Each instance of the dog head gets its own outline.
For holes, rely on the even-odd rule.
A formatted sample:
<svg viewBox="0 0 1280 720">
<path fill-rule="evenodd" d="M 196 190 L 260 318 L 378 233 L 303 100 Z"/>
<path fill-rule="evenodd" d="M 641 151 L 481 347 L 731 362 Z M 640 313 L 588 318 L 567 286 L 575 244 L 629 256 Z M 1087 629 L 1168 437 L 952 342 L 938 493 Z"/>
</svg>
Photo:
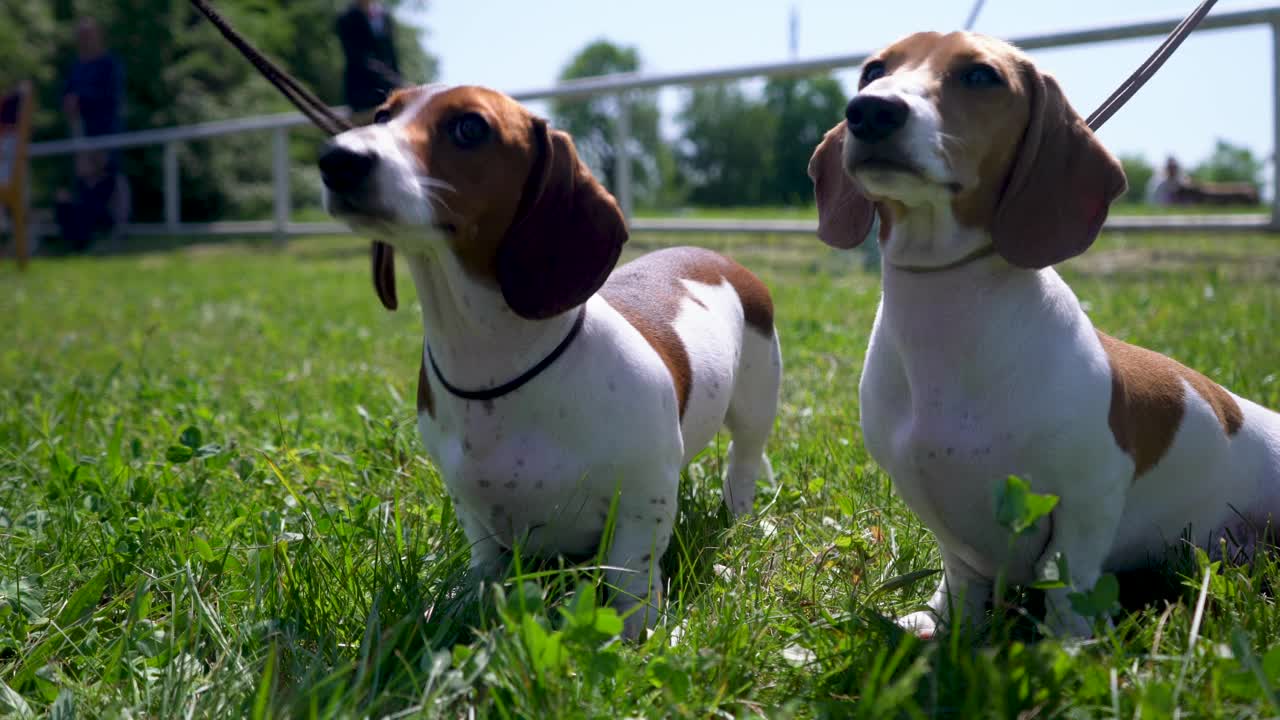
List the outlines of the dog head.
<svg viewBox="0 0 1280 720">
<path fill-rule="evenodd" d="M 835 247 L 853 247 L 863 241 L 878 208 L 884 229 L 918 211 L 944 209 L 960 228 L 988 233 L 997 252 L 1013 265 L 1040 269 L 1084 252 L 1097 237 L 1111 202 L 1127 189 L 1120 163 L 1106 150 L 1067 101 L 1058 83 L 1013 46 L 985 35 L 958 33 L 914 33 L 869 58 L 863 65 L 858 94 L 848 103 L 845 120 L 827 133 L 808 166 L 820 213 L 819 236 Z"/>
<path fill-rule="evenodd" d="M 628 231 L 617 203 L 580 161 L 571 138 L 502 93 L 478 87 L 427 86 L 395 92 L 376 112 L 373 124 L 340 134 L 326 147 L 319 160 L 328 212 L 378 240 L 372 248 L 375 289 L 388 309 L 397 307 L 392 247 L 412 256 L 453 252 L 463 270 L 475 280 L 499 288 L 509 306 L 520 316 L 532 319 L 554 316 L 584 302 L 601 286 L 616 263 Z"/>
</svg>

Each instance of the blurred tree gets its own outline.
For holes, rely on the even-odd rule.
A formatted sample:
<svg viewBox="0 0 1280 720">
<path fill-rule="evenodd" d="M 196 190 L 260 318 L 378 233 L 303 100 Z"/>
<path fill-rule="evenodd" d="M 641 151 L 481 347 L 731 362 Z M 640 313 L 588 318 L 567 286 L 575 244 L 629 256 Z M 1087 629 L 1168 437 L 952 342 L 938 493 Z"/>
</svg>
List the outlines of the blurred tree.
<svg viewBox="0 0 1280 720">
<path fill-rule="evenodd" d="M 843 88 L 829 73 L 807 77 L 771 79 L 765 86 L 764 101 L 767 108 L 777 118 L 773 145 L 774 171 L 770 177 L 767 200 L 768 204 L 803 205 L 813 203 L 813 185 L 807 173 L 808 161 L 827 130 L 841 121 L 847 101 Z"/>
<path fill-rule="evenodd" d="M 1263 161 L 1256 157 L 1247 147 L 1235 145 L 1225 140 L 1219 139 L 1212 154 L 1192 171 L 1191 175 L 1196 180 L 1212 182 L 1247 182 L 1257 186 L 1261 185 Z"/>
<path fill-rule="evenodd" d="M 1121 199 L 1123 202 L 1140 204 L 1146 202 L 1146 194 L 1147 188 L 1156 170 L 1141 153 L 1135 153 L 1120 156 L 1120 161 L 1128 182 L 1128 188 L 1125 194 Z"/>
<path fill-rule="evenodd" d="M 630 116 L 630 145 L 628 150 L 632 163 L 633 193 L 638 206 L 663 205 L 670 188 L 667 184 L 674 168 L 670 150 L 661 139 L 659 129 L 660 113 L 654 92 L 632 92 L 626 97 Z M 617 96 L 601 96 L 583 100 L 556 100 L 551 104 L 555 125 L 571 133 L 583 159 L 606 186 L 613 187 L 616 164 L 615 129 L 619 106 Z M 596 40 L 575 54 L 559 75 L 560 81 L 639 71 L 642 66 L 641 57 L 635 47 L 623 47 L 605 40 Z"/>
<path fill-rule="evenodd" d="M 60 42 L 68 41 L 60 36 L 72 31 L 59 29 L 56 3 L 38 2 L 19 2 L 15 0 L 0 0 L 0 93 L 10 89 L 23 79 L 31 79 L 39 98 L 34 123 L 37 130 L 56 122 L 61 103 L 56 94 L 49 92 L 60 80 L 59 70 L 53 61 L 59 56 Z"/>
<path fill-rule="evenodd" d="M 0 0 L 0 80 L 6 84 L 30 76 L 39 88 L 39 110 L 34 130 L 36 140 L 66 137 L 68 130 L 60 112 L 63 77 L 74 58 L 74 19 L 90 14 L 102 23 L 109 48 L 124 62 L 126 79 L 125 123 L 131 131 L 290 110 L 289 104 L 184 0 L 119 0 L 109 3 L 92 0 Z M 253 42 L 328 102 L 341 103 L 341 52 L 332 25 L 348 0 L 219 0 L 218 9 Z M 270 138 L 265 134 L 251 134 L 182 144 L 181 151 L 183 219 L 206 220 L 265 215 L 270 205 Z M 131 181 L 135 219 L 156 220 L 161 217 L 162 151 L 155 148 L 124 153 L 125 171 Z M 398 47 L 405 77 L 416 83 L 434 78 L 437 62 L 420 44 L 422 29 L 401 22 Z M 49 162 L 36 165 L 35 201 L 41 203 L 58 183 L 65 182 L 69 164 Z M 296 133 L 295 156 L 308 162 L 314 157 L 315 133 Z M 393 7 L 425 8 L 423 0 L 383 0 Z"/>
<path fill-rule="evenodd" d="M 685 133 L 676 153 L 681 173 L 689 189 L 689 200 L 696 205 L 722 206 L 740 206 L 763 205 L 773 199 L 776 141 L 779 118 L 765 103 L 748 96 L 739 84 L 716 84 L 697 88 L 690 92 L 688 101 L 679 117 Z"/>
</svg>

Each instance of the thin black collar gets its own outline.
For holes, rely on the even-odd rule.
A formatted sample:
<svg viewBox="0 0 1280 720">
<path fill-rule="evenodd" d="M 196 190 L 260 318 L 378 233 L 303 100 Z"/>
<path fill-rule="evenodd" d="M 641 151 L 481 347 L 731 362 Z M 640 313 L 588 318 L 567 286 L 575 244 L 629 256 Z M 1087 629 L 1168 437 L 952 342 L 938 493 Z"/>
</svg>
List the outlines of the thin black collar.
<svg viewBox="0 0 1280 720">
<path fill-rule="evenodd" d="M 523 374 L 508 382 L 493 388 L 478 390 L 464 390 L 453 385 L 444 378 L 428 346 L 427 353 L 434 374 L 446 391 L 455 396 L 467 400 L 490 401 L 512 393 L 535 378 L 565 352 L 584 325 L 586 310 L 585 304 L 580 310 L 573 325 L 563 340 L 543 359 Z"/>
<path fill-rule="evenodd" d="M 995 254 L 996 250 L 994 243 L 982 247 L 950 263 L 935 267 L 900 265 L 889 263 L 891 267 L 904 272 L 915 274 L 927 274 L 951 270 L 985 258 Z"/>
</svg>

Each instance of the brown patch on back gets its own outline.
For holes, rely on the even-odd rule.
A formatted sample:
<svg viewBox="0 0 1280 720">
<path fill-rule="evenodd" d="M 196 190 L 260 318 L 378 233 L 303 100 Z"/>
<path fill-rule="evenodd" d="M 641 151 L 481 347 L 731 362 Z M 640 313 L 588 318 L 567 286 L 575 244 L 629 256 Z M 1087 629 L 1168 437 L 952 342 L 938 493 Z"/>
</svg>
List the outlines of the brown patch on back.
<svg viewBox="0 0 1280 720">
<path fill-rule="evenodd" d="M 425 352 L 420 364 L 417 392 L 417 411 L 420 416 L 424 412 L 434 419 L 434 404 L 428 376 L 425 356 Z"/>
<path fill-rule="evenodd" d="M 684 268 L 689 272 L 682 278 L 714 286 L 725 279 L 733 286 L 742 305 L 746 325 L 767 336 L 772 335 L 774 328 L 774 309 L 771 296 L 766 286 L 751 272 L 733 260 L 710 251 L 702 251 L 695 248 L 682 248 L 689 251 L 691 263 Z"/>
<path fill-rule="evenodd" d="M 1227 436 L 1233 436 L 1243 424 L 1243 413 L 1235 399 L 1224 389 L 1203 375 L 1161 354 L 1122 342 L 1097 330 L 1098 336 L 1109 359 L 1112 372 L 1112 392 L 1108 420 L 1118 447 L 1133 458 L 1135 465 L 1135 479 L 1151 469 L 1163 456 L 1171 445 L 1185 410 L 1185 381 L 1214 411 Z"/>
<path fill-rule="evenodd" d="M 649 343 L 662 359 L 671 374 L 676 391 L 680 415 L 684 414 L 692 383 L 692 370 L 688 353 L 674 327 L 681 301 L 690 296 L 680 280 L 688 280 L 711 285 L 727 281 L 733 286 L 742 304 L 745 324 L 766 336 L 773 334 L 773 304 L 768 290 L 756 276 L 737 263 L 717 253 L 699 248 L 681 247 L 661 250 L 643 256 L 617 269 L 599 292 Z"/>
</svg>

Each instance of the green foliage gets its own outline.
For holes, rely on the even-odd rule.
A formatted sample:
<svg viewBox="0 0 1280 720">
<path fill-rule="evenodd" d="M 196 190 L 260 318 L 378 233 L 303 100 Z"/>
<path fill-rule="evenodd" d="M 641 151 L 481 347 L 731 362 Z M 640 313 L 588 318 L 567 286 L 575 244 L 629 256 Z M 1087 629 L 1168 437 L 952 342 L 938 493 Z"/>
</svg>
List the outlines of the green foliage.
<svg viewBox="0 0 1280 720">
<path fill-rule="evenodd" d="M 1092 589 L 1082 592 L 1073 592 L 1068 595 L 1069 601 L 1073 610 L 1083 616 L 1092 618 L 1109 616 L 1113 612 L 1119 609 L 1119 603 L 1120 591 L 1119 582 L 1115 575 L 1109 573 L 1101 576 Z"/>
<path fill-rule="evenodd" d="M 839 81 L 827 74 L 797 78 L 773 78 L 765 85 L 764 102 L 777 119 L 774 140 L 773 156 L 776 168 L 767 202 L 788 205 L 807 205 L 813 203 L 813 185 L 807 173 L 809 159 L 826 132 L 843 117 L 847 99 Z"/>
<path fill-rule="evenodd" d="M 1134 153 L 1120 156 L 1120 161 L 1128 182 L 1128 188 L 1121 201 L 1138 204 L 1146 202 L 1146 194 L 1148 186 L 1155 173 L 1155 169 L 1143 155 Z"/>
<path fill-rule="evenodd" d="M 684 135 L 678 147 L 679 168 L 693 204 L 713 206 L 802 205 L 812 204 L 813 186 L 807 174 L 808 159 L 826 131 L 841 119 L 846 99 L 840 83 L 827 74 L 807 77 L 769 80 L 760 98 L 747 93 L 741 84 L 710 85 L 693 90 L 680 116 Z"/>
<path fill-rule="evenodd" d="M 1016 476 L 1009 476 L 1001 486 L 997 488 L 996 499 L 997 504 L 996 515 L 998 522 L 1014 535 L 1023 535 L 1033 532 L 1038 521 L 1049 514 L 1058 503 L 1059 498 L 1053 495 L 1032 493 L 1028 482 Z"/>
<path fill-rule="evenodd" d="M 1244 182 L 1257 186 L 1261 184 L 1263 161 L 1255 156 L 1247 147 L 1237 145 L 1222 139 L 1218 139 L 1212 154 L 1192 171 L 1191 176 L 1199 181 L 1218 182 Z"/>
<path fill-rule="evenodd" d="M 38 91 L 41 102 L 37 103 L 35 121 L 37 126 L 46 126 L 54 122 L 61 102 L 49 102 L 57 96 L 49 89 L 61 87 L 58 65 L 53 60 L 58 57 L 64 31 L 60 30 L 50 2 L 22 2 L 18 0 L 0 0 L 0 91 L 6 92 L 21 80 L 28 79 Z"/>
<path fill-rule="evenodd" d="M 638 208 L 673 207 L 686 201 L 705 206 L 811 205 L 813 188 L 805 170 L 810 156 L 825 132 L 841 118 L 846 100 L 841 84 L 828 74 L 769 80 L 760 98 L 746 93 L 739 84 L 720 84 L 693 89 L 679 117 L 681 135 L 672 146 L 662 138 L 656 92 L 640 91 L 627 95 L 630 112 L 634 195 Z M 615 179 L 618 100 L 612 95 L 582 100 L 562 100 L 552 103 L 556 123 L 571 133 L 583 157 L 607 186 Z M 644 65 L 637 49 L 598 39 L 575 54 L 560 74 L 560 81 L 642 71 Z"/>
<path fill-rule="evenodd" d="M 121 0 L 111 3 L 65 0 L 53 3 L 0 0 L 0 79 L 7 84 L 27 76 L 35 80 L 40 100 L 33 134 L 37 140 L 63 138 L 70 132 L 61 113 L 61 92 L 66 70 L 74 60 L 74 20 L 88 12 L 102 24 L 107 44 L 124 63 L 126 79 L 125 128 L 146 129 L 291 110 L 289 106 L 186 0 Z M 341 0 L 224 0 L 216 5 L 239 30 L 327 102 L 341 104 L 342 54 L 332 27 L 338 13 L 347 4 Z M 271 207 L 269 135 L 251 134 L 183 144 L 180 155 L 183 219 L 195 221 L 265 216 Z M 124 152 L 125 171 L 130 179 L 135 219 L 154 222 L 162 217 L 162 151 L 158 148 Z M 423 30 L 401 24 L 398 47 L 407 79 L 424 82 L 435 76 L 436 60 L 416 42 Z M 70 182 L 70 162 L 61 158 L 35 164 L 34 202 L 47 205 L 53 190 Z M 303 131 L 294 150 L 295 161 L 312 162 L 317 135 Z"/>
<path fill-rule="evenodd" d="M 763 103 L 749 96 L 739 84 L 714 84 L 693 89 L 679 117 L 685 132 L 677 152 L 681 172 L 689 190 L 689 200 L 696 205 L 727 206 L 769 204 L 775 170 L 775 139 L 779 118 Z"/>
<path fill-rule="evenodd" d="M 468 547 L 436 470 L 423 454 L 412 403 L 422 345 L 416 307 L 386 314 L 368 289 L 366 243 L 356 238 L 306 238 L 281 250 L 247 243 L 119 257 L 42 260 L 24 274 L 0 264 L 0 315 L 8 322 L 0 351 L 0 715 L 20 717 L 582 717 L 995 717 L 1276 717 L 1280 669 L 1280 616 L 1270 590 L 1280 584 L 1280 561 L 1265 553 L 1249 568 L 1215 563 L 1199 552 L 1186 567 L 1163 574 L 1171 593 L 1152 606 L 1128 605 L 1094 642 L 1064 648 L 1003 603 L 983 627 L 927 643 L 906 636 L 889 620 L 928 599 L 940 564 L 936 543 L 866 453 L 858 425 L 857 380 L 881 288 L 877 275 L 860 271 L 857 255 L 830 250 L 810 237 L 680 236 L 679 240 L 726 251 L 762 276 L 774 293 L 786 375 L 776 430 L 768 446 L 777 485 L 760 488 L 755 516 L 733 523 L 722 511 L 723 439 L 693 460 L 682 481 L 675 537 L 662 563 L 669 581 L 670 616 L 646 643 L 622 644 L 596 569 L 525 561 L 480 602 L 466 572 Z M 1098 326 L 1121 338 L 1161 350 L 1264 406 L 1280 407 L 1274 339 L 1280 331 L 1277 237 L 1180 235 L 1178 256 L 1168 257 L 1168 235 L 1104 235 L 1089 253 L 1061 268 Z M 664 245 L 670 238 L 636 235 L 629 255 Z M 1205 611 L 1194 643 L 1191 620 L 1207 572 Z M 1029 526 L 1037 503 L 1028 500 L 1007 515 Z"/>
<path fill-rule="evenodd" d="M 655 91 L 636 91 L 628 94 L 626 100 L 630 122 L 630 143 L 628 151 L 632 164 L 632 178 L 634 197 L 637 204 L 646 207 L 662 206 L 671 204 L 671 179 L 673 165 L 669 148 L 659 135 L 660 114 Z M 582 157 L 606 186 L 612 187 L 616 176 L 616 126 L 619 110 L 618 98 L 614 96 L 599 96 L 584 100 L 556 100 L 551 105 L 556 125 L 571 133 Z M 642 61 L 637 48 L 620 46 L 605 40 L 596 40 L 579 51 L 560 72 L 559 80 L 563 81 L 614 74 L 636 72 L 642 70 Z"/>
</svg>

